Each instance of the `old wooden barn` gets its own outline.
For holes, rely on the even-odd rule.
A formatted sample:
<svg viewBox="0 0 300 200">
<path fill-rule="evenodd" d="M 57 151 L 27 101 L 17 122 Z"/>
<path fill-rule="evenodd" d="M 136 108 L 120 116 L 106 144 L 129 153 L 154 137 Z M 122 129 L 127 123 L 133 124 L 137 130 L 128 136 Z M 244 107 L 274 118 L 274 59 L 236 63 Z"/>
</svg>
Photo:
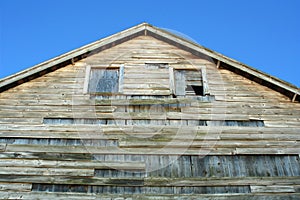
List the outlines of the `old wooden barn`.
<svg viewBox="0 0 300 200">
<path fill-rule="evenodd" d="M 277 78 L 273 77 L 174 34 L 145 23 L 143 23 L 60 56 L 8 77 L 0 80 L 0 199 L 177 199 L 300 199 L 300 93 L 298 88 Z"/>
</svg>

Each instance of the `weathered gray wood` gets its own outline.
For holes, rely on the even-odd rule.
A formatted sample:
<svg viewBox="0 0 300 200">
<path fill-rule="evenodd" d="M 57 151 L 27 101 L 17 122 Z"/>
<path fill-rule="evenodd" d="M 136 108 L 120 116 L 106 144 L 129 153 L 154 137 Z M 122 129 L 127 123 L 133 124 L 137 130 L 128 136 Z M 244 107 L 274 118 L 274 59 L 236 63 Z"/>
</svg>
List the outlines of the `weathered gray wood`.
<svg viewBox="0 0 300 200">
<path fill-rule="evenodd" d="M 167 104 L 176 104 L 193 103 L 193 102 L 198 104 L 210 102 L 208 101 L 203 101 L 195 99 L 189 98 L 166 98 L 164 99 L 139 99 L 121 100 L 96 100 L 95 103 L 97 105 L 111 105 L 115 106 L 120 105 L 148 105 Z"/>
<path fill-rule="evenodd" d="M 192 186 L 211 186 L 242 185 L 253 185 L 259 183 L 265 185 L 278 185 L 282 184 L 286 185 L 299 184 L 300 182 L 300 177 L 266 177 L 262 178 L 252 177 L 234 178 L 236 177 L 224 178 L 165 178 L 118 178 L 82 177 L 77 177 L 59 176 L 55 177 L 47 176 L 40 177 L 34 176 L 18 176 L 4 175 L 0 177 L 0 181 L 4 182 L 8 181 L 13 182 L 21 182 L 25 183 L 32 182 L 48 183 L 50 182 L 54 184 L 74 184 L 97 185 L 105 185 L 128 186 L 174 186 L 178 187 L 187 185 Z"/>
<path fill-rule="evenodd" d="M 0 144 L 0 152 L 1 152 L 5 151 L 6 147 L 6 145 L 4 144 Z"/>
<path fill-rule="evenodd" d="M 174 73 L 175 89 L 175 94 L 179 96 L 184 96 L 185 94 L 186 83 L 184 71 L 180 70 L 176 70 L 174 71 L 175 75 Z"/>
<path fill-rule="evenodd" d="M 94 169 L 78 169 L 58 168 L 45 168 L 27 167 L 23 167 L 25 166 L 19 167 L 12 166 L 8 167 L 0 167 L 0 176 L 9 174 L 12 175 L 25 175 L 44 176 L 56 176 L 60 175 L 69 176 L 76 176 L 78 177 L 87 176 L 89 177 L 94 175 Z"/>
<path fill-rule="evenodd" d="M 299 151 L 300 149 L 300 143 L 292 141 L 251 141 L 251 143 L 248 142 L 250 141 L 237 141 L 239 140 L 231 141 L 217 140 L 213 140 L 213 138 L 204 138 L 203 141 L 187 140 L 176 140 L 176 138 L 170 138 L 169 141 L 162 141 L 161 139 L 149 141 L 150 140 L 131 140 L 123 141 L 119 142 L 119 146 L 122 147 L 128 147 L 135 148 L 133 147 L 139 148 L 143 147 L 162 148 L 167 146 L 168 147 L 172 147 L 191 148 L 206 148 L 211 146 L 212 145 L 215 147 L 232 148 L 236 147 L 237 148 L 261 148 L 266 147 L 273 148 L 277 147 L 279 148 L 288 147 L 292 148 L 293 147 Z"/>
<path fill-rule="evenodd" d="M 203 94 L 206 95 L 210 95 L 209 87 L 208 82 L 207 76 L 206 69 L 204 66 L 201 70 L 202 75 L 203 89 Z"/>
<path fill-rule="evenodd" d="M 161 149 L 151 148 L 129 148 L 107 147 L 95 147 L 89 146 L 91 147 L 81 146 L 55 146 L 27 145 L 22 145 L 8 144 L 7 147 L 6 152 L 31 152 L 40 153 L 44 152 L 51 153 L 77 154 L 88 154 L 90 153 L 97 154 L 122 155 L 120 154 L 135 155 L 183 155 L 181 154 L 188 155 L 231 155 L 235 153 L 235 148 L 221 148 L 207 147 L 199 149 L 186 149 L 170 147 L 166 147 Z M 249 150 L 248 154 L 252 153 Z M 5 158 L 6 156 L 4 153 L 3 155 Z M 295 152 L 295 149 L 292 150 Z"/>
<path fill-rule="evenodd" d="M 119 72 L 119 81 L 118 79 L 119 83 L 119 87 L 118 85 L 119 89 L 119 92 L 123 92 L 124 82 L 124 65 L 123 63 L 120 67 Z"/>
<path fill-rule="evenodd" d="M 239 194 L 235 193 L 231 194 L 188 194 L 190 195 L 182 194 L 171 194 L 173 195 L 167 194 L 167 195 L 155 193 L 149 194 L 141 194 L 143 195 L 137 194 L 129 195 L 123 194 L 125 195 L 115 194 L 98 194 L 92 193 L 86 194 L 71 192 L 47 192 L 49 193 L 41 192 L 37 192 L 35 191 L 30 193 L 26 192 L 0 192 L 0 198 L 7 199 L 20 199 L 27 200 L 38 199 L 45 200 L 52 199 L 63 200 L 67 199 L 84 200 L 92 200 L 96 199 L 107 200 L 123 200 L 140 199 L 142 198 L 146 200 L 161 199 L 165 200 L 182 199 L 194 199 L 211 200 L 215 199 L 224 200 L 249 200 L 262 199 L 271 200 L 275 199 L 277 200 L 296 199 L 300 197 L 300 193 L 294 194 L 264 194 L 266 195 L 258 194 Z"/>
<path fill-rule="evenodd" d="M 47 168 L 64 168 L 85 169 L 91 168 L 94 169 L 108 169 L 129 170 L 137 170 L 141 171 L 145 169 L 145 163 L 141 162 L 131 162 L 133 161 L 127 162 L 116 161 L 112 162 L 106 161 L 105 162 L 99 161 L 58 161 L 44 160 L 22 159 L 2 159 L 4 160 L 0 160 L 0 165 L 1 169 L 5 169 L 2 167 L 9 167 L 8 169 L 11 167 L 26 167 Z"/>
<path fill-rule="evenodd" d="M 174 194 L 183 195 L 177 198 L 189 199 L 203 197 L 213 199 L 217 196 L 224 198 L 236 195 L 235 199 L 259 198 L 272 194 L 277 186 L 278 199 L 298 196 L 287 196 L 292 187 L 297 193 L 300 173 L 299 162 L 299 124 L 300 104 L 293 103 L 285 96 L 225 69 L 216 69 L 209 59 L 195 55 L 152 37 L 141 36 L 92 55 L 73 66 L 72 64 L 11 89 L 0 93 L 0 178 L 5 178 L 5 184 L 22 184 L 22 180 L 35 187 L 30 191 L 21 193 L 28 199 L 40 198 L 49 199 L 56 195 L 60 198 L 67 197 L 68 192 L 78 192 L 70 194 L 76 199 L 80 192 L 99 193 L 98 197 L 113 197 L 112 193 L 123 194 L 140 199 L 147 195 L 153 199 L 157 198 L 174 199 Z M 84 73 L 86 65 L 96 69 L 119 69 L 118 85 L 120 92 L 122 86 L 126 94 L 83 93 L 84 83 L 88 81 Z M 207 79 L 211 96 L 195 96 L 191 88 L 187 88 L 186 97 L 172 98 L 172 78 L 174 71 L 186 71 L 185 85 L 200 85 Z M 63 124 L 42 124 L 51 118 L 55 122 L 66 122 Z M 125 64 L 122 84 L 120 66 Z M 205 196 L 199 193 L 217 193 L 215 196 Z M 258 192 L 250 194 L 250 186 Z M 256 122 L 265 123 L 265 127 L 258 126 Z M 138 177 L 137 182 L 126 185 L 128 180 L 136 181 Z M 148 178 L 144 179 L 144 170 Z M 225 194 L 225 192 L 242 194 Z M 188 62 L 181 58 L 189 58 Z M 200 72 L 204 68 L 207 73 Z M 175 76 L 173 83 L 175 89 Z M 11 196 L 20 198 L 24 196 Z"/>
<path fill-rule="evenodd" d="M 255 186 L 250 186 L 251 190 L 251 193 L 294 193 L 295 191 L 294 187 L 293 186 L 279 185 L 272 185 L 266 186 L 262 185 L 259 185 Z"/>
<path fill-rule="evenodd" d="M 266 185 L 274 185 L 274 184 L 278 185 L 282 184 L 291 185 L 296 184 L 296 185 L 300 183 L 300 181 L 299 177 L 263 177 L 259 178 L 255 177 L 245 177 L 241 178 L 237 177 L 233 177 L 227 178 L 228 177 L 224 178 L 171 178 L 173 179 L 167 178 L 145 178 L 145 182 L 143 183 L 147 186 L 183 186 L 187 185 L 192 186 L 216 186 L 237 185 L 235 186 L 242 185 L 253 185 L 257 184 Z"/>
<path fill-rule="evenodd" d="M 206 49 L 204 47 L 198 46 L 188 41 L 179 41 L 177 37 L 173 35 L 171 36 L 167 33 L 154 27 L 147 27 L 147 30 L 155 33 L 159 33 L 160 36 L 168 38 L 178 42 L 181 44 L 197 51 L 205 54 L 230 65 L 237 69 L 242 70 L 257 77 L 258 78 L 266 81 L 279 86 L 280 87 L 289 91 L 299 94 L 299 91 L 295 87 L 288 85 L 285 83 L 275 78 L 271 78 L 267 75 L 250 67 L 240 63 L 232 59 L 222 55 L 216 53 Z"/>
<path fill-rule="evenodd" d="M 144 184 L 144 179 L 142 178 L 111 178 L 89 177 L 85 177 L 57 176 L 38 176 L 20 175 L 16 176 L 12 175 L 3 175 L 0 177 L 0 181 L 5 182 L 20 183 L 18 182 L 25 183 L 37 182 L 42 183 L 63 184 L 68 184 L 72 185 L 76 184 L 80 185 L 98 185 L 117 186 L 143 186 Z"/>
<path fill-rule="evenodd" d="M 170 92 L 171 94 L 175 94 L 175 84 L 174 71 L 172 67 L 169 67 L 169 82 Z"/>
<path fill-rule="evenodd" d="M 38 159 L 53 160 L 57 160 L 57 158 L 61 158 L 58 160 L 64 161 L 68 160 L 66 161 L 72 160 L 70 161 L 87 160 L 92 160 L 92 155 L 89 153 L 76 154 L 72 153 L 63 153 L 35 152 L 1 152 L 0 154 L 0 158 L 3 159 Z"/>
<path fill-rule="evenodd" d="M 31 191 L 32 185 L 33 184 L 21 183 L 13 183 L 5 182 L 1 182 L 0 185 L 0 194 L 3 191 L 9 191 L 13 192 L 20 191 L 24 192 L 25 191 L 29 191 L 27 192 Z M 1 199 L 1 194 L 0 197 Z"/>
<path fill-rule="evenodd" d="M 119 78 L 119 71 L 115 69 L 108 69 L 110 68 L 104 69 L 94 69 L 92 68 L 89 82 L 89 86 L 88 91 L 91 92 L 99 92 L 114 93 L 119 92 L 119 82 L 118 84 Z"/>
</svg>

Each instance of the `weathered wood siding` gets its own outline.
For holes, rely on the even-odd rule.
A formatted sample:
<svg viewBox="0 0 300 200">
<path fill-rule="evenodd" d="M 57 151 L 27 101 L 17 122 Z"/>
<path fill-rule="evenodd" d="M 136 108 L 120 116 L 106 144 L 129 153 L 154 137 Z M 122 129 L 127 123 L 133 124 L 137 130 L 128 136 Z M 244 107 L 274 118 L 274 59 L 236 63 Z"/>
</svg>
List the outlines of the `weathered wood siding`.
<svg viewBox="0 0 300 200">
<path fill-rule="evenodd" d="M 292 102 L 283 95 L 224 69 L 217 69 L 212 61 L 198 57 L 176 47 L 148 36 L 141 36 L 124 43 L 90 56 L 85 59 L 0 93 L 0 199 L 97 199 L 101 198 L 110 199 L 120 198 L 129 199 L 174 199 L 175 196 L 190 199 L 195 198 L 210 199 L 214 198 L 225 199 L 300 199 L 300 183 L 300 104 Z M 90 76 L 92 70 L 98 68 L 118 69 L 119 84 L 112 95 L 97 93 L 97 89 L 89 89 L 88 81 L 95 78 Z M 183 70 L 193 70 L 188 83 L 202 86 L 202 73 L 205 72 L 210 96 L 199 96 L 186 89 L 176 73 Z M 97 87 L 103 87 L 100 82 Z"/>
</svg>

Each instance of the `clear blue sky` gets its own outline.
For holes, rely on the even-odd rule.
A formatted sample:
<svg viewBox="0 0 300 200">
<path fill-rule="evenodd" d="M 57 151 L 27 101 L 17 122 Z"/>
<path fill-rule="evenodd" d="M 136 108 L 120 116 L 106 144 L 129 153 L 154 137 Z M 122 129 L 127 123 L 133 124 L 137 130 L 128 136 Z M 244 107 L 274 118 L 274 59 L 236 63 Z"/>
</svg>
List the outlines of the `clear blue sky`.
<svg viewBox="0 0 300 200">
<path fill-rule="evenodd" d="M 86 44 L 143 22 L 147 22 L 158 27 L 172 29 L 185 34 L 204 46 L 258 69 L 289 82 L 300 87 L 300 68 L 299 64 L 300 52 L 300 0 L 186 0 L 182 1 L 170 0 L 133 1 L 129 0 L 120 1 L 82 0 L 0 0 L 0 78 L 4 77 L 17 72 Z"/>
</svg>

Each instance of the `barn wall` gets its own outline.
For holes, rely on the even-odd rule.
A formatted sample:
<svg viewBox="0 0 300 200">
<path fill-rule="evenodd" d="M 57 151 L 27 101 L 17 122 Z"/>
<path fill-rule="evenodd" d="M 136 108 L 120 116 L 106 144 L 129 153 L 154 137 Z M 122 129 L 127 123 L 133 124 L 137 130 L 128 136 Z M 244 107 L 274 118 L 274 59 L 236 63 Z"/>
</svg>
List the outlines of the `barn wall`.
<svg viewBox="0 0 300 200">
<path fill-rule="evenodd" d="M 0 198 L 50 198 L 54 195 L 64 198 L 67 191 L 70 198 L 97 198 L 99 194 L 114 198 L 124 194 L 137 199 L 143 194 L 146 199 L 155 196 L 173 199 L 173 195 L 195 195 L 205 198 L 234 194 L 236 199 L 263 197 L 267 195 L 279 199 L 298 198 L 300 181 L 299 145 L 300 119 L 300 103 L 291 103 L 287 97 L 224 69 L 217 69 L 211 60 L 200 58 L 149 36 L 141 36 L 91 56 L 85 59 L 8 90 L 0 94 Z M 175 84 L 169 74 L 173 71 L 186 69 L 202 75 L 206 73 L 209 89 L 209 96 L 188 95 L 175 95 L 171 88 Z M 120 73 L 122 66 L 124 70 L 120 92 L 111 95 L 87 92 L 90 70 L 102 68 L 118 69 Z"/>
</svg>

